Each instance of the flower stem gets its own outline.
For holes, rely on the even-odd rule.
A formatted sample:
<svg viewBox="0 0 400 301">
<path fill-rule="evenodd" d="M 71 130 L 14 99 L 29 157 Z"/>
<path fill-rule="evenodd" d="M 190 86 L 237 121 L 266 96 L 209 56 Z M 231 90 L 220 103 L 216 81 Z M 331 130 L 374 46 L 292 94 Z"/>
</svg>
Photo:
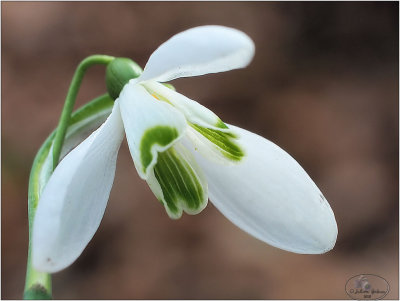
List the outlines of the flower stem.
<svg viewBox="0 0 400 301">
<path fill-rule="evenodd" d="M 84 75 L 89 67 L 96 64 L 104 64 L 106 65 L 112 61 L 115 57 L 104 55 L 93 55 L 84 59 L 79 65 L 76 70 L 74 75 L 69 89 L 66 98 L 60 119 L 58 125 L 56 135 L 54 139 L 53 152 L 53 169 L 55 169 L 58 163 L 60 155 L 61 150 L 65 136 L 66 131 L 69 124 L 70 118 L 76 99 L 77 94 L 79 89 Z"/>
</svg>

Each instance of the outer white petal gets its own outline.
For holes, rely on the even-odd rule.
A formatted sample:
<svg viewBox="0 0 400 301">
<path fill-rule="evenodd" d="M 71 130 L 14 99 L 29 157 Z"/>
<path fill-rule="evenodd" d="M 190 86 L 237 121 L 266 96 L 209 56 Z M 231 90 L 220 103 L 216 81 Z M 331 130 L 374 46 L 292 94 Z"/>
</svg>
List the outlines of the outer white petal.
<svg viewBox="0 0 400 301">
<path fill-rule="evenodd" d="M 91 116 L 68 127 L 67 131 L 60 156 L 60 160 L 66 155 L 74 148 L 82 142 L 84 137 L 87 137 L 102 125 L 111 113 L 114 107 L 110 108 L 106 108 L 92 115 Z M 86 127 L 85 131 L 82 130 L 83 127 Z M 87 125 L 90 124 L 90 126 Z"/>
<path fill-rule="evenodd" d="M 318 188 L 299 164 L 288 154 L 276 145 L 262 137 L 237 127 L 229 126 L 240 134 L 240 144 L 245 147 L 247 156 L 243 159 L 243 163 L 232 166 L 215 164 L 201 156 L 193 149 L 197 161 L 205 173 L 208 181 L 210 201 L 229 219 L 240 228 L 257 238 L 274 246 L 292 252 L 308 254 L 324 253 L 332 249 L 336 241 L 337 233 L 337 227 L 334 215 L 328 203 Z"/>
<path fill-rule="evenodd" d="M 74 148 L 79 144 L 87 137 L 102 125 L 112 111 L 112 107 L 108 107 L 99 111 L 91 116 L 75 123 L 69 126 L 66 133 L 60 156 L 60 161 Z M 53 144 L 51 147 L 40 171 L 39 176 L 39 188 L 38 190 L 40 196 L 44 188 L 48 181 L 53 171 Z"/>
<path fill-rule="evenodd" d="M 129 82 L 123 89 L 119 97 L 121 109 L 121 114 L 127 137 L 129 148 L 137 170 L 142 179 L 147 179 L 149 171 L 157 163 L 157 154 L 169 148 L 174 143 L 181 138 L 185 131 L 187 124 L 184 116 L 176 109 L 168 103 L 161 101 L 150 95 L 144 87 L 134 82 Z"/>
<path fill-rule="evenodd" d="M 81 253 L 93 236 L 99 225 L 105 209 L 114 178 L 117 154 L 124 135 L 123 126 L 119 110 L 118 102 L 116 102 L 112 113 L 103 125 L 67 155 L 59 164 L 50 178 L 42 193 L 34 219 L 32 248 L 33 264 L 36 269 L 47 272 L 56 272 L 70 265 Z"/>
<path fill-rule="evenodd" d="M 210 73 L 216 73 L 244 67 L 249 64 L 254 55 L 255 47 L 253 41 L 244 33 L 238 30 L 232 28 L 221 26 L 210 25 L 192 28 L 175 35 L 164 43 L 151 55 L 142 75 L 138 78 L 141 81 L 154 80 L 163 82 L 172 80 L 176 78 L 194 76 Z"/>
</svg>

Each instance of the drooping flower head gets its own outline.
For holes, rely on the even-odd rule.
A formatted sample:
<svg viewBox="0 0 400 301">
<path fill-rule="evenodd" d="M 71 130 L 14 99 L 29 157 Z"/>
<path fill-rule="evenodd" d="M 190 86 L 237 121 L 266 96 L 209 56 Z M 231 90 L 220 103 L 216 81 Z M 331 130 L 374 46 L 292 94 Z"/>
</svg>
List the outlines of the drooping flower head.
<svg viewBox="0 0 400 301">
<path fill-rule="evenodd" d="M 240 228 L 259 239 L 279 248 L 293 252 L 314 254 L 326 252 L 334 246 L 337 234 L 337 227 L 333 212 L 321 192 L 303 169 L 290 155 L 268 140 L 245 130 L 225 123 L 211 111 L 163 84 L 177 78 L 227 71 L 247 66 L 253 57 L 255 47 L 251 39 L 241 31 L 221 26 L 202 26 L 187 30 L 174 36 L 160 46 L 151 56 L 143 72 L 139 77 L 129 80 L 116 80 L 108 85 L 110 95 L 116 98 L 112 112 L 104 123 L 85 140 L 63 158 L 50 178 L 42 193 L 35 217 L 33 232 L 33 264 L 39 271 L 56 272 L 68 266 L 79 256 L 93 236 L 101 221 L 113 183 L 118 150 L 125 134 L 136 169 L 140 177 L 146 181 L 158 200 L 163 204 L 168 215 L 175 220 L 184 212 L 195 215 L 204 209 L 209 198 L 224 215 Z M 117 60 L 108 69 L 109 78 L 118 78 L 125 65 Z"/>
</svg>

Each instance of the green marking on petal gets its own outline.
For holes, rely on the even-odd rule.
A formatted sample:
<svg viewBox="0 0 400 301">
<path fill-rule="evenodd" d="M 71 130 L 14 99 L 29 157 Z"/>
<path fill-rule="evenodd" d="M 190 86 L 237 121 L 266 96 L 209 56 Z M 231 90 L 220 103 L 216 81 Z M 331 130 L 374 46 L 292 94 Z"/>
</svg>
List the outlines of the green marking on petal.
<svg viewBox="0 0 400 301">
<path fill-rule="evenodd" d="M 217 124 L 216 122 L 215 127 L 223 129 L 228 129 L 228 126 L 220 119 L 218 119 Z"/>
<path fill-rule="evenodd" d="M 205 207 L 208 198 L 207 193 L 207 187 L 203 187 L 200 177 L 195 170 L 173 147 L 163 152 L 158 154 L 158 158 L 157 163 L 154 168 L 154 175 L 159 184 L 163 194 L 163 200 L 160 200 L 164 205 L 167 212 L 170 217 L 176 219 L 181 217 L 183 210 L 190 214 L 197 214 Z"/>
<path fill-rule="evenodd" d="M 175 87 L 171 84 L 167 83 L 162 83 L 164 86 L 174 91 L 176 91 Z"/>
<path fill-rule="evenodd" d="M 218 130 L 202 127 L 198 125 L 190 123 L 190 126 L 193 128 L 211 142 L 219 149 L 223 156 L 233 161 L 239 162 L 244 156 L 245 154 L 241 148 L 234 140 L 238 138 L 234 133 L 230 132 L 223 132 Z M 225 124 L 221 121 L 225 126 Z"/>
<path fill-rule="evenodd" d="M 151 151 L 154 144 L 156 144 L 163 147 L 166 146 L 176 139 L 179 135 L 177 129 L 173 127 L 167 126 L 157 126 L 147 130 L 143 135 L 140 144 L 140 157 L 144 172 L 146 172 L 147 167 L 149 166 L 153 159 L 153 155 Z"/>
</svg>

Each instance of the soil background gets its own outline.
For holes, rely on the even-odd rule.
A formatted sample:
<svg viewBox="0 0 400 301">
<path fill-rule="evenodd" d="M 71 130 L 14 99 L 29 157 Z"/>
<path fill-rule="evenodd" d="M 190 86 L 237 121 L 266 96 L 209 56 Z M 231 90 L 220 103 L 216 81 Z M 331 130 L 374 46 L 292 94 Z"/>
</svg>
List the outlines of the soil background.
<svg viewBox="0 0 400 301">
<path fill-rule="evenodd" d="M 2 158 L 1 297 L 5 299 L 20 299 L 23 292 L 28 241 L 27 200 L 29 171 L 38 148 L 57 123 L 72 75 L 79 61 L 91 54 L 106 54 L 131 58 L 143 67 L 151 53 L 173 34 L 197 25 L 216 24 L 234 27 L 247 33 L 256 43 L 256 55 L 250 66 L 241 70 L 172 81 L 178 91 L 210 108 L 226 122 L 251 130 L 273 141 L 297 159 L 324 193 L 336 215 L 339 233 L 336 248 L 324 255 L 297 255 L 271 247 L 247 235 L 222 216 L 211 203 L 201 214 L 194 216 L 185 215 L 178 221 L 170 220 L 146 184 L 138 177 L 125 141 L 120 151 L 115 181 L 106 213 L 98 231 L 79 259 L 71 266 L 53 277 L 54 299 L 347 299 L 345 284 L 348 279 L 359 274 L 376 274 L 386 279 L 392 287 L 387 298 L 398 299 L 398 183 L 398 82 L 398 3 L 392 2 L 309 2 L 305 3 L 241 2 L 2 2 L 2 71 Z M 93 67 L 84 79 L 77 106 L 105 92 L 104 67 Z"/>
</svg>

